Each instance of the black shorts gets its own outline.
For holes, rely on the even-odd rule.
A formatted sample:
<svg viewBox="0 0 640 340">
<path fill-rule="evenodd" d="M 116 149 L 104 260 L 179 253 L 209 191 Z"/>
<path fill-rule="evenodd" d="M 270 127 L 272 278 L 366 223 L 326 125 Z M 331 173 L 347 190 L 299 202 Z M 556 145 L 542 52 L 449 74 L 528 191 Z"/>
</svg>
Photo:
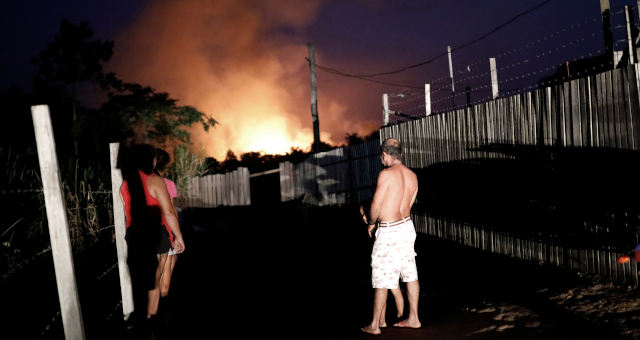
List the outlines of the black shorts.
<svg viewBox="0 0 640 340">
<path fill-rule="evenodd" d="M 172 250 L 172 245 L 170 239 L 170 237 L 166 227 L 162 224 L 162 229 L 161 233 L 160 238 L 157 244 L 156 251 L 157 254 L 168 253 L 171 248 Z"/>
<path fill-rule="evenodd" d="M 167 253 L 170 245 L 167 229 L 162 224 L 155 225 L 134 225 L 127 228 L 125 237 L 128 247 L 128 256 L 127 260 L 129 267 L 132 280 L 137 289 L 148 290 L 155 288 L 155 276 L 158 265 L 158 260 L 157 255 L 161 253 Z"/>
<path fill-rule="evenodd" d="M 147 226 L 132 226 L 127 228 L 125 238 L 128 244 L 129 248 L 133 248 L 137 251 L 145 253 L 151 253 L 158 254 L 167 253 L 172 247 L 169 234 L 166 227 L 163 225 L 157 225 L 151 226 L 145 225 Z"/>
</svg>

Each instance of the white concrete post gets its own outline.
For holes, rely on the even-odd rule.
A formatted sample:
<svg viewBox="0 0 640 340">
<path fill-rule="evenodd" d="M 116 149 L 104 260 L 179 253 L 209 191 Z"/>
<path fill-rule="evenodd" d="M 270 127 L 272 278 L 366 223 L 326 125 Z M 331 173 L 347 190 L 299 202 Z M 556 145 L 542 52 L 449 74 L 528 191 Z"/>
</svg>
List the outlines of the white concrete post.
<svg viewBox="0 0 640 340">
<path fill-rule="evenodd" d="M 84 340 L 85 338 L 83 322 L 75 275 L 69 229 L 56 151 L 55 142 L 48 105 L 38 105 L 31 107 L 36 143 L 45 201 L 47 218 L 59 300 L 65 336 L 66 340 Z"/>
<path fill-rule="evenodd" d="M 110 155 L 112 192 L 114 224 L 119 273 L 123 312 L 123 317 L 126 321 L 131 315 L 134 310 L 132 286 L 128 264 L 127 262 L 128 250 L 125 238 L 126 231 L 126 227 L 124 207 L 120 193 L 120 188 L 123 181 L 122 175 L 117 163 L 119 148 L 119 143 L 109 143 Z"/>
</svg>

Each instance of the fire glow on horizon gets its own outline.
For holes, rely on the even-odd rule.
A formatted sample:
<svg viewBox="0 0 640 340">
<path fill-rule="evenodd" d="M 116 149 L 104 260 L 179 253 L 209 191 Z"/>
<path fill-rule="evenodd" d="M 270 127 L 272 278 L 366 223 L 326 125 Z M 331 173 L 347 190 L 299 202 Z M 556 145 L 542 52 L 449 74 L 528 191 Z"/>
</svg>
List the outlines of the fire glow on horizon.
<svg viewBox="0 0 640 340">
<path fill-rule="evenodd" d="M 152 2 L 129 27 L 124 28 L 116 43 L 114 57 L 110 66 L 122 79 L 148 84 L 160 91 L 166 91 L 182 105 L 191 105 L 215 118 L 220 124 L 205 134 L 199 126 L 192 130 L 192 141 L 208 155 L 222 160 L 229 149 L 238 154 L 251 151 L 279 154 L 287 153 L 294 147 L 308 151 L 313 141 L 309 94 L 309 68 L 304 58 L 307 54 L 306 42 L 277 32 L 279 28 L 299 31 L 314 20 L 320 2 L 310 1 L 283 0 L 262 2 L 235 0 L 204 2 L 193 0 L 170 0 L 161 2 Z M 363 135 L 373 131 L 371 122 L 362 122 L 352 117 L 345 117 L 345 105 L 331 100 L 328 95 L 320 101 L 321 138 L 324 143 L 341 144 L 346 132 L 356 132 Z"/>
</svg>

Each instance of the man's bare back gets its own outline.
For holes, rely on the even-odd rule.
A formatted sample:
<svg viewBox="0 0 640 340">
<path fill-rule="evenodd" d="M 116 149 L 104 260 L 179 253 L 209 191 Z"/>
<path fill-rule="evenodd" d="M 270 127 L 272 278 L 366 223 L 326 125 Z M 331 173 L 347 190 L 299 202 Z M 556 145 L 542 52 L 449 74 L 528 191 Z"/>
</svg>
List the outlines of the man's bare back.
<svg viewBox="0 0 640 340">
<path fill-rule="evenodd" d="M 399 159 L 383 154 L 382 159 L 382 164 L 388 167 L 381 171 L 378 177 L 377 188 L 371 206 L 371 219 L 370 223 L 377 222 L 386 222 L 399 220 L 410 215 L 411 208 L 415 201 L 418 188 L 418 182 L 415 173 L 402 164 Z"/>
<path fill-rule="evenodd" d="M 382 171 L 380 175 L 388 187 L 383 197 L 381 197 L 381 204 L 379 216 L 379 221 L 396 221 L 410 215 L 410 211 L 415 199 L 417 192 L 418 186 L 416 174 L 402 164 L 396 164 Z"/>
</svg>

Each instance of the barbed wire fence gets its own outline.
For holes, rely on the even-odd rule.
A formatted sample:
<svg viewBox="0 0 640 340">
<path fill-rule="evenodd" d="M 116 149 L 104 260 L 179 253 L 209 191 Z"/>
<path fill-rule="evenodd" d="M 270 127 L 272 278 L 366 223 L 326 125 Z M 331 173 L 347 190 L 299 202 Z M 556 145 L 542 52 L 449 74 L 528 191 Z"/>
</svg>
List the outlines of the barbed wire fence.
<svg viewBox="0 0 640 340">
<path fill-rule="evenodd" d="M 495 58 L 497 63 L 499 97 L 510 96 L 567 81 L 570 77 L 561 77 L 557 79 L 547 79 L 568 63 L 599 57 L 605 52 L 603 48 L 592 48 L 600 44 L 603 34 L 599 16 L 594 16 L 530 40 L 515 47 L 504 50 L 493 55 L 486 55 L 481 58 L 476 58 L 468 62 L 462 62 L 463 66 L 453 69 L 455 91 L 450 90 L 452 86 L 450 75 L 443 75 L 424 82 L 431 86 L 431 114 L 438 114 L 493 100 L 489 58 Z M 390 111 L 394 113 L 400 112 L 404 115 L 390 115 L 390 124 L 426 117 L 424 92 L 420 97 L 418 92 L 407 91 L 399 95 L 391 95 L 389 103 Z M 592 66 L 590 71 L 595 72 L 612 68 L 613 60 Z M 615 29 L 626 29 L 626 25 L 616 25 Z M 624 14 L 624 10 L 614 12 L 614 15 Z M 571 76 L 582 76 L 581 71 Z M 626 37 L 621 42 L 627 43 Z"/>
<path fill-rule="evenodd" d="M 609 52 L 605 46 L 605 34 L 602 14 L 578 20 L 563 27 L 520 42 L 515 46 L 509 46 L 496 53 L 489 53 L 477 46 L 479 41 L 492 37 L 495 33 L 520 17 L 530 14 L 550 2 L 545 1 L 521 13 L 478 38 L 451 49 L 453 56 L 453 64 L 449 65 L 446 51 L 422 62 L 393 70 L 383 72 L 357 73 L 339 70 L 331 67 L 315 64 L 319 69 L 332 74 L 377 83 L 399 89 L 389 91 L 388 114 L 388 124 L 394 124 L 424 117 L 428 114 L 441 114 L 496 99 L 492 86 L 492 74 L 489 59 L 494 58 L 496 65 L 498 97 L 506 97 L 558 84 L 573 79 L 615 68 L 617 61 L 613 58 L 605 60 L 604 56 Z M 614 41 L 613 50 L 618 52 L 618 61 L 629 43 L 626 7 L 610 12 L 611 31 Z M 424 83 L 394 80 L 389 76 L 430 65 L 429 74 L 423 75 Z M 630 11 L 631 16 L 638 17 L 638 6 L 626 6 Z M 425 98 L 424 88 L 427 83 L 430 87 L 429 98 Z M 477 47 L 472 51 L 462 50 L 473 44 Z M 633 23 L 632 30 L 638 31 L 637 23 Z M 591 60 L 587 68 L 583 65 Z M 563 76 L 565 69 L 568 74 Z"/>
<path fill-rule="evenodd" d="M 106 325 L 115 323 L 117 318 L 122 316 L 122 300 L 119 296 L 118 269 L 118 263 L 115 259 L 113 262 L 109 261 L 101 270 L 89 273 L 93 263 L 81 263 L 78 267 L 78 273 L 85 285 L 95 287 L 99 285 L 104 288 L 111 291 L 111 294 L 105 294 L 113 299 L 109 301 L 100 300 L 100 296 L 89 292 L 89 289 L 81 289 L 80 292 L 85 297 L 85 301 L 92 299 L 91 310 L 95 312 L 91 314 L 91 319 L 98 320 L 101 324 Z M 54 338 L 62 334 L 62 327 L 60 305 L 56 303 L 56 309 L 51 318 L 47 319 L 45 324 L 40 327 L 39 337 L 43 339 Z M 113 234 L 115 226 L 109 225 L 98 230 L 97 232 Z M 51 284 L 55 284 L 55 275 L 50 275 L 47 279 Z M 39 255 L 50 254 L 50 247 L 47 252 Z M 115 256 L 115 244 L 113 246 L 113 256 Z M 97 310 L 99 315 L 94 315 Z M 113 298 L 117 296 L 117 301 Z"/>
<path fill-rule="evenodd" d="M 85 288 L 79 291 L 85 301 L 91 300 L 87 308 L 92 310 L 88 319 L 97 320 L 102 324 L 114 324 L 122 314 L 122 301 L 120 295 L 115 244 L 113 242 L 115 232 L 113 224 L 84 228 L 91 238 L 84 241 L 80 239 L 73 241 L 76 260 L 76 272 L 85 284 Z M 46 220 L 41 217 L 34 220 L 22 217 L 3 227 L 2 234 L 2 252 L 15 251 L 18 256 L 6 257 L 7 270 L 0 275 L 0 282 L 6 287 L 27 287 L 19 283 L 26 278 L 36 279 L 45 292 L 56 286 L 56 278 L 53 272 L 52 248 L 48 240 L 40 250 L 21 249 L 20 243 L 14 239 L 14 233 L 19 229 L 17 234 L 23 234 L 25 229 L 35 224 L 42 224 L 46 233 Z M 24 336 L 45 339 L 60 338 L 63 334 L 60 304 L 55 297 L 40 296 L 43 292 L 31 293 L 28 302 L 32 297 L 40 300 L 38 310 L 31 313 L 29 323 L 32 327 L 27 330 L 13 329 L 23 323 L 8 323 L 5 329 L 6 334 L 21 332 Z M 20 181 L 4 182 L 0 195 L 7 204 L 25 206 L 24 210 L 39 213 L 42 208 L 35 209 L 34 206 L 42 206 L 43 188 L 19 186 L 29 181 L 26 177 Z M 79 199 L 79 206 L 67 206 L 68 212 L 74 210 L 88 210 L 92 209 L 87 203 L 92 201 L 95 209 L 110 210 L 109 206 L 102 205 L 103 201 L 111 200 L 112 190 L 91 190 L 86 187 L 77 191 L 65 185 L 66 191 L 75 191 L 64 195 L 69 199 Z M 11 300 L 20 301 L 27 292 L 13 289 Z M 99 285 L 108 292 L 107 296 L 96 295 L 92 289 Z M 5 300 L 7 308 L 11 308 L 12 303 Z M 95 253 L 95 248 L 101 249 L 102 253 Z M 87 241 L 91 244 L 80 244 Z"/>
</svg>

